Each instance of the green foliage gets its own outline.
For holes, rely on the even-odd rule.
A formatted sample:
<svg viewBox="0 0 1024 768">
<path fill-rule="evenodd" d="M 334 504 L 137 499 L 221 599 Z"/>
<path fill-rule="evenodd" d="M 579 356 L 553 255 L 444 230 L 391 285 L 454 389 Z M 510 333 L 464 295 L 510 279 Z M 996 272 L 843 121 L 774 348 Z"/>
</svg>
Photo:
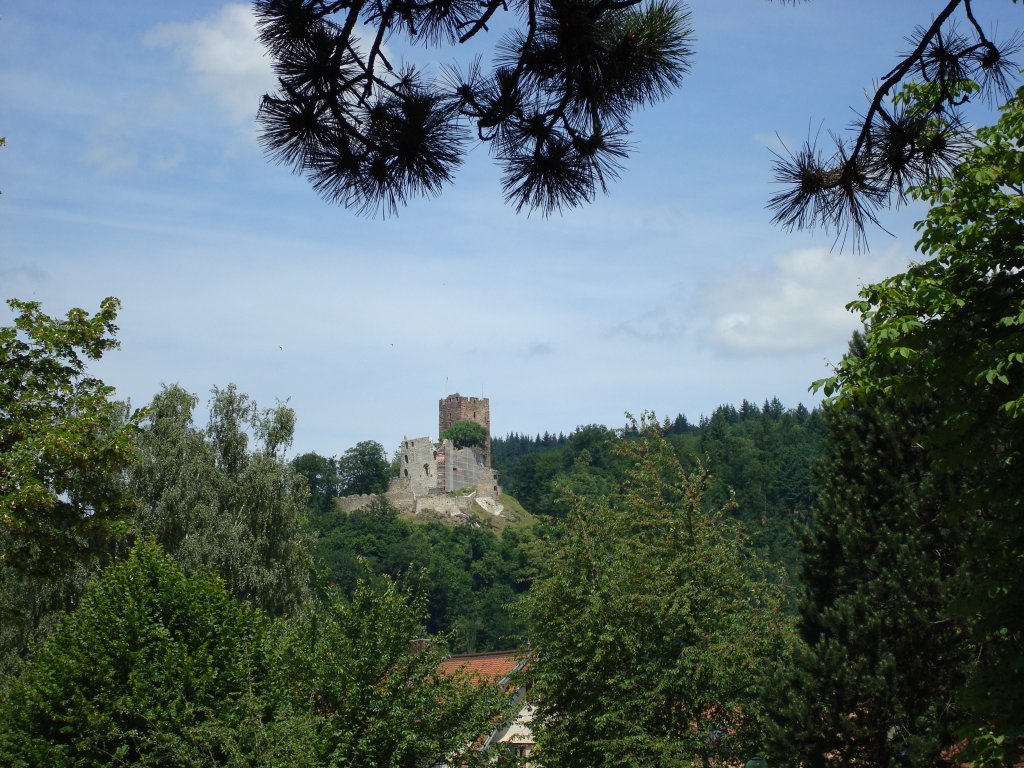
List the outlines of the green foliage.
<svg viewBox="0 0 1024 768">
<path fill-rule="evenodd" d="M 303 745 L 305 751 L 285 764 L 366 768 L 434 765 L 446 758 L 457 766 L 473 756 L 473 743 L 501 720 L 505 707 L 504 692 L 495 687 L 470 684 L 460 677 L 439 674 L 439 666 L 448 653 L 442 640 L 434 640 L 418 651 L 411 648 L 412 639 L 422 636 L 421 614 L 424 606 L 387 578 L 374 587 L 360 582 L 349 602 L 331 592 L 323 603 L 307 604 L 298 615 L 276 626 L 274 641 L 275 708 L 281 714 L 274 730 Z"/>
<path fill-rule="evenodd" d="M 509 435 L 492 439 L 492 458 L 495 466 L 501 466 L 503 470 L 510 469 L 521 457 L 531 453 L 542 452 L 554 447 L 562 447 L 568 439 L 564 434 L 554 435 L 547 433 L 543 436 L 539 434 L 534 437 L 517 433 L 510 433 Z"/>
<path fill-rule="evenodd" d="M 729 405 L 717 407 L 709 419 L 702 419 L 698 429 L 670 438 L 689 466 L 705 461 L 711 475 L 705 499 L 712 505 L 722 505 L 734 499 L 734 516 L 744 523 L 755 544 L 770 560 L 783 566 L 793 580 L 800 564 L 795 527 L 806 520 L 812 501 L 811 466 L 820 453 L 824 431 L 819 410 L 809 411 L 801 406 L 786 411 L 778 399 L 773 398 L 759 407 L 745 399 L 738 409 Z"/>
<path fill-rule="evenodd" d="M 851 304 L 869 326 L 865 355 L 845 360 L 834 378 L 821 384 L 842 408 L 881 394 L 935 409 L 934 428 L 909 432 L 904 439 L 919 443 L 937 467 L 951 477 L 968 476 L 971 480 L 941 512 L 950 527 L 966 527 L 972 533 L 962 555 L 975 589 L 950 607 L 952 617 L 978 617 L 973 625 L 979 665 L 964 698 L 975 726 L 1009 738 L 1024 735 L 1024 689 L 1018 684 L 1024 665 L 1024 590 L 1024 523 L 1024 329 L 1024 171 L 1019 158 L 1024 137 L 1024 89 L 1006 103 L 998 125 L 978 130 L 979 143 L 945 180 L 917 191 L 932 207 L 920 225 L 919 250 L 931 258 L 898 275 L 864 289 L 860 300 Z"/>
<path fill-rule="evenodd" d="M 811 465 L 820 450 L 824 431 L 819 410 L 809 411 L 802 406 L 788 410 L 775 398 L 759 407 L 745 400 L 739 408 L 725 404 L 693 426 L 680 414 L 664 431 L 686 468 L 708 467 L 709 477 L 704 501 L 710 508 L 731 504 L 731 515 L 743 522 L 757 549 L 785 569 L 791 580 L 795 578 L 799 557 L 794 527 L 805 520 L 811 504 Z M 515 435 L 492 441 L 494 464 L 501 474 L 503 487 L 518 498 L 532 514 L 561 518 L 569 512 L 567 493 L 594 499 L 607 495 L 626 475 L 629 466 L 612 450 L 614 433 L 606 427 L 594 425 L 578 428 L 569 437 L 545 435 L 533 439 Z"/>
<path fill-rule="evenodd" d="M 255 611 L 233 602 L 216 577 L 201 575 L 190 578 L 152 542 L 136 546 L 128 559 L 111 567 L 87 590 L 76 610 L 65 617 L 18 676 L 9 681 L 0 695 L 0 763 L 19 768 L 34 766 L 171 766 L 253 765 L 244 755 L 259 753 L 261 707 L 253 694 L 264 675 L 258 657 L 266 622 Z"/>
<path fill-rule="evenodd" d="M 153 542 L 144 542 L 89 587 L 76 610 L 66 616 L 21 672 L 0 690 L 0 762 L 13 768 L 117 766 L 310 766 L 314 768 L 430 765 L 450 756 L 456 759 L 504 716 L 503 692 L 437 673 L 446 652 L 443 642 L 429 643 L 424 651 L 415 651 L 411 641 L 422 636 L 419 606 L 392 583 L 358 586 L 350 603 L 331 593 L 320 603 L 306 603 L 297 615 L 271 623 L 262 613 L 233 599 L 216 576 L 201 574 L 191 577 Z"/>
<path fill-rule="evenodd" d="M 392 474 L 391 465 L 387 459 L 385 450 L 381 444 L 374 441 L 360 441 L 353 447 L 348 449 L 337 461 L 339 495 L 374 494 L 386 492 Z"/>
<path fill-rule="evenodd" d="M 598 425 L 579 426 L 570 436 L 539 435 L 534 439 L 513 435 L 492 442 L 494 464 L 501 474 L 503 487 L 520 501 L 532 514 L 555 517 L 565 516 L 569 509 L 565 493 L 600 497 L 610 491 L 616 478 L 625 469 L 611 449 L 614 433 L 611 429 Z"/>
<path fill-rule="evenodd" d="M 354 590 L 362 574 L 387 575 L 415 587 L 425 595 L 427 610 L 426 629 L 432 634 L 451 634 L 451 643 L 457 652 L 516 647 L 521 626 L 510 614 L 508 607 L 528 589 L 535 568 L 536 542 L 530 529 L 506 528 L 500 538 L 487 528 L 451 527 L 436 523 L 421 524 L 403 520 L 383 498 L 374 505 L 349 513 L 336 512 L 318 522 L 320 558 L 327 568 L 327 578 L 347 593 Z"/>
<path fill-rule="evenodd" d="M 823 454 L 816 468 L 817 498 L 803 544 L 798 628 L 800 637 L 792 667 L 775 686 L 775 763 L 819 766 L 835 760 L 845 765 L 937 765 L 943 752 L 958 741 L 957 730 L 964 717 L 955 699 L 969 672 L 971 656 L 966 622 L 948 616 L 949 602 L 964 591 L 961 562 L 964 531 L 945 520 L 942 512 L 957 501 L 966 478 L 954 479 L 934 467 L 931 456 L 906 436 L 931 431 L 935 423 L 932 408 L 908 405 L 896 397 L 875 392 L 844 408 L 828 407 L 825 416 L 828 433 Z M 862 336 L 855 336 L 850 355 L 862 355 L 867 350 Z"/>
<path fill-rule="evenodd" d="M 115 322 L 119 301 L 107 298 L 93 317 L 81 309 L 72 309 L 63 320 L 43 314 L 38 303 L 13 301 L 7 303 L 19 313 L 13 327 L 0 328 L 0 670 L 15 669 L 32 639 L 45 635 L 61 611 L 72 604 L 101 557 L 109 553 L 126 530 L 133 502 L 123 479 L 125 469 L 134 459 L 133 425 L 126 421 L 125 407 L 111 400 L 113 389 L 87 374 L 86 363 L 117 347 Z"/>
<path fill-rule="evenodd" d="M 273 615 L 291 609 L 309 593 L 312 562 L 312 541 L 304 526 L 305 482 L 283 458 L 284 449 L 291 443 L 295 414 L 284 406 L 262 411 L 232 385 L 212 391 L 209 422 L 204 430 L 192 422 L 197 398 L 176 386 L 165 387 L 150 404 L 138 435 L 140 461 L 131 474 L 131 485 L 139 501 L 136 524 L 139 533 L 153 537 L 190 572 L 209 569 L 221 575 L 232 595 L 249 601 Z M 250 450 L 250 433 L 256 440 Z"/>
<path fill-rule="evenodd" d="M 21 573 L 58 574 L 74 561 L 89 557 L 90 545 L 123 535 L 132 503 L 122 480 L 124 468 L 133 461 L 132 427 L 125 423 L 124 407 L 110 399 L 114 389 L 87 374 L 85 360 L 95 360 L 117 346 L 115 318 L 120 305 L 117 299 L 107 298 L 94 316 L 81 309 L 71 309 L 64 320 L 42 314 L 39 302 L 8 301 L 9 306 L 18 313 L 13 327 L 0 328 L 0 568 L 12 568 Z"/>
<path fill-rule="evenodd" d="M 390 479 L 398 474 L 387 458 L 383 446 L 375 441 L 367 440 L 358 443 L 344 452 L 340 458 L 321 456 L 315 453 L 302 454 L 292 461 L 293 468 L 306 479 L 309 490 L 308 509 L 317 517 L 328 514 L 334 507 L 334 500 L 337 496 L 384 493 L 388 487 Z"/>
<path fill-rule="evenodd" d="M 763 716 L 759 692 L 765 675 L 785 654 L 787 630 L 781 615 L 781 590 L 773 586 L 764 563 L 751 553 L 739 528 L 722 509 L 708 510 L 702 499 L 706 476 L 698 472 L 687 473 L 654 419 L 640 423 L 636 438 L 617 440 L 616 448 L 630 469 L 620 487 L 606 500 L 577 499 L 541 575 L 522 604 L 531 646 L 540 652 L 532 673 L 540 726 L 538 760 L 542 766 L 579 767 L 677 765 L 700 759 L 707 763 L 749 756 L 758 744 Z"/>
<path fill-rule="evenodd" d="M 26 574 L 9 567 L 0 570 L 0 678 L 19 669 L 29 648 L 48 634 L 63 613 L 77 602 L 85 585 L 98 568 L 99 557 L 76 560 L 70 564 L 59 574 Z"/>
<path fill-rule="evenodd" d="M 451 440 L 456 448 L 479 447 L 485 446 L 487 438 L 487 430 L 480 424 L 471 420 L 463 420 L 451 424 L 440 436 L 441 440 Z"/>
<path fill-rule="evenodd" d="M 309 493 L 307 504 L 308 509 L 316 516 L 321 516 L 330 512 L 333 507 L 335 498 L 338 494 L 340 480 L 338 476 L 338 461 L 332 457 L 324 457 L 314 452 L 309 452 L 301 455 L 292 460 L 292 466 L 298 474 L 302 475 L 306 480 Z"/>
</svg>

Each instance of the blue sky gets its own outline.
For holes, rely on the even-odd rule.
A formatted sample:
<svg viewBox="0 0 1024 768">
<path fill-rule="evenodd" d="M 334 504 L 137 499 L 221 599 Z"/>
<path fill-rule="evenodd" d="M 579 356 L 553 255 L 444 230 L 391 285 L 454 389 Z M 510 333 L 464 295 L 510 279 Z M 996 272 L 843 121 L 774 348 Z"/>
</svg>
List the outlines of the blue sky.
<svg viewBox="0 0 1024 768">
<path fill-rule="evenodd" d="M 168 3 L 14 1 L 0 15 L 0 176 L 0 296 L 39 300 L 51 314 L 77 305 L 94 311 L 105 295 L 122 299 L 120 349 L 93 368 L 123 396 L 144 405 L 163 383 L 177 383 L 200 395 L 232 381 L 264 406 L 286 399 L 299 415 L 294 452 L 340 453 L 361 439 L 376 439 L 392 451 L 403 437 L 436 434 L 436 401 L 451 392 L 490 397 L 493 433 L 567 431 L 582 423 L 622 424 L 624 411 L 699 417 L 719 404 L 778 397 L 788 406 L 815 401 L 806 388 L 840 358 L 856 320 L 842 309 L 862 283 L 896 272 L 913 257 L 915 207 L 883 216 L 894 237 L 874 231 L 868 254 L 834 252 L 828 233 L 787 234 L 772 227 L 764 203 L 772 193 L 770 146 L 845 127 L 866 102 L 865 90 L 895 63 L 915 25 L 927 23 L 940 3 L 921 0 L 819 0 L 794 6 L 760 0 L 700 0 L 690 6 L 697 35 L 692 71 L 674 97 L 636 116 L 633 154 L 621 179 L 591 206 L 546 218 L 515 213 L 502 202 L 498 171 L 480 146 L 441 198 L 417 200 L 392 220 L 367 219 L 323 202 L 298 178 L 260 155 L 253 118 L 260 95 L 274 84 L 245 4 L 190 0 Z M 976 11 L 1006 34 L 1019 23 L 1020 10 L 1006 0 L 978 2 Z M 452 61 L 451 52 L 415 50 L 418 62 Z"/>
</svg>

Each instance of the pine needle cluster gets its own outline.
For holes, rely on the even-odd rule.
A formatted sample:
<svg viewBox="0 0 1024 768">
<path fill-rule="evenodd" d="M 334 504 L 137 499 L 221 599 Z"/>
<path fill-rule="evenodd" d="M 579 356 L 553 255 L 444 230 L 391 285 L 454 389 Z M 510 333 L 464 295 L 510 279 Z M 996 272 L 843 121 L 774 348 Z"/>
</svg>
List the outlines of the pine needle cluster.
<svg viewBox="0 0 1024 768">
<path fill-rule="evenodd" d="M 958 164 L 972 145 L 971 133 L 962 109 L 968 102 L 979 97 L 994 105 L 1008 99 L 1019 70 L 1013 59 L 1022 46 L 1019 33 L 997 43 L 985 31 L 974 15 L 972 0 L 948 0 L 929 26 L 917 28 L 907 40 L 909 48 L 898 64 L 881 78 L 866 112 L 855 120 L 848 135 L 831 134 L 832 152 L 819 148 L 817 138 L 809 138 L 797 150 L 775 155 L 774 179 L 785 188 L 770 199 L 768 206 L 774 213 L 773 221 L 789 231 L 822 229 L 835 233 L 837 244 L 851 240 L 855 249 L 865 246 L 865 226 L 879 224 L 877 216 L 881 208 L 905 203 L 912 188 L 936 183 Z"/>
<path fill-rule="evenodd" d="M 263 98 L 258 118 L 262 145 L 270 157 L 305 176 L 322 197 L 362 213 L 392 215 L 413 196 L 437 196 L 459 166 L 474 137 L 486 144 L 502 167 L 504 198 L 518 210 L 538 210 L 545 215 L 589 201 L 615 179 L 628 152 L 629 120 L 633 110 L 665 98 L 689 69 L 692 34 L 687 9 L 667 0 L 374 0 L 255 0 L 261 40 L 273 57 L 279 89 Z M 452 46 L 467 42 L 488 29 L 499 10 L 514 15 L 513 27 L 499 41 L 489 70 L 478 58 L 465 67 L 447 66 L 436 80 L 415 66 L 391 64 L 384 44 L 397 34 L 416 44 Z M 375 35 L 369 42 L 358 38 L 361 29 Z"/>
</svg>

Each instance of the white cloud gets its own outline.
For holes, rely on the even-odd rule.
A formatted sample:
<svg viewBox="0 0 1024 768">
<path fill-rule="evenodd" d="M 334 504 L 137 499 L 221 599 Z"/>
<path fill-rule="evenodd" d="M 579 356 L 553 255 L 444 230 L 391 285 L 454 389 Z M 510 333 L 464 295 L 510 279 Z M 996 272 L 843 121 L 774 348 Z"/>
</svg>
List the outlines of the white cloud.
<svg viewBox="0 0 1024 768">
<path fill-rule="evenodd" d="M 214 14 L 196 22 L 162 24 L 153 29 L 145 40 L 152 45 L 173 47 L 177 55 L 186 65 L 201 89 L 214 98 L 231 118 L 239 122 L 253 118 L 261 96 L 274 88 L 275 82 L 269 59 L 257 38 L 257 29 L 254 17 L 248 5 L 228 4 Z"/>
<path fill-rule="evenodd" d="M 894 249 L 878 254 L 834 253 L 822 247 L 789 251 L 776 256 L 770 269 L 752 269 L 743 274 L 732 274 L 717 280 L 704 291 L 700 306 L 708 318 L 712 342 L 720 351 L 774 353 L 807 351 L 843 343 L 858 323 L 857 317 L 845 310 L 845 305 L 855 299 L 860 286 L 894 273 L 907 266 Z"/>
</svg>

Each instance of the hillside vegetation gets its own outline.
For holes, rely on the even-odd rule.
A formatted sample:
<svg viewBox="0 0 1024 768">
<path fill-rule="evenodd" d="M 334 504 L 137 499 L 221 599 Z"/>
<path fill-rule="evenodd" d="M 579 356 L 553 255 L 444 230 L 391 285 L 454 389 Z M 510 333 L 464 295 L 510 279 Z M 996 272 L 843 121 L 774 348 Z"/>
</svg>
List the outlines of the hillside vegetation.
<svg viewBox="0 0 1024 768">
<path fill-rule="evenodd" d="M 349 514 L 325 505 L 323 497 L 311 497 L 309 515 L 318 536 L 318 551 L 329 581 L 349 591 L 360 575 L 391 576 L 425 591 L 429 609 L 428 630 L 451 634 L 454 649 L 477 652 L 520 645 L 523 627 L 514 607 L 544 566 L 557 533 L 555 525 L 579 499 L 595 501 L 615 493 L 627 479 L 631 466 L 614 447 L 618 435 L 635 440 L 636 432 L 592 425 L 577 428 L 569 435 L 529 437 L 514 434 L 492 440 L 494 463 L 505 491 L 500 500 L 506 511 L 498 517 L 474 506 L 476 527 L 452 526 L 393 508 L 383 497 L 367 508 Z M 806 520 L 812 499 L 811 464 L 820 449 L 824 432 L 820 410 L 787 409 L 775 398 L 758 407 L 745 400 L 739 407 L 725 404 L 693 425 L 681 414 L 662 428 L 664 436 L 686 470 L 693 472 L 702 467 L 708 478 L 703 501 L 707 509 L 725 508 L 767 560 L 779 566 L 783 585 L 791 593 L 799 560 L 796 526 Z M 308 454 L 295 460 L 297 466 L 312 463 Z M 330 463 L 320 457 L 316 467 Z"/>
</svg>

